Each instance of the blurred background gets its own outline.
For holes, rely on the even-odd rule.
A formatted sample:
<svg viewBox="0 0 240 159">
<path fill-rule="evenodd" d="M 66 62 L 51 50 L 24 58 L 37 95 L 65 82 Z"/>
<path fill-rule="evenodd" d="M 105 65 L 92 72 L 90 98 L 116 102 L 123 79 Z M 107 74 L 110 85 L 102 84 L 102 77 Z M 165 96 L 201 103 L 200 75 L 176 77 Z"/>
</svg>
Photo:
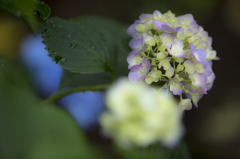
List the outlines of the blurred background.
<svg viewBox="0 0 240 159">
<path fill-rule="evenodd" d="M 190 111 L 185 112 L 184 118 L 184 122 L 186 130 L 185 139 L 193 159 L 240 159 L 240 61 L 240 0 L 137 0 L 139 1 L 128 0 L 43 0 L 52 10 L 50 17 L 55 16 L 66 19 L 86 15 L 93 15 L 104 16 L 115 19 L 128 25 L 132 24 L 138 17 L 142 13 L 151 13 L 156 9 L 163 13 L 170 10 L 178 16 L 184 14 L 191 13 L 197 21 L 209 34 L 213 39 L 213 49 L 217 51 L 217 56 L 220 57 L 220 61 L 213 61 L 213 70 L 217 76 L 212 89 L 199 101 L 199 108 L 194 108 Z M 55 91 L 59 83 L 62 71 L 60 67 L 53 62 L 48 57 L 43 45 L 41 37 L 35 37 L 31 35 L 30 31 L 21 19 L 17 18 L 1 10 L 0 15 L 0 52 L 9 58 L 21 60 L 24 66 L 28 72 L 33 84 L 41 97 L 45 98 Z M 81 127 L 85 129 L 92 140 L 99 140 L 95 137 L 98 132 L 97 119 L 97 115 L 104 107 L 103 92 L 87 92 L 82 94 L 78 93 L 70 95 L 59 102 L 75 119 Z M 81 109 L 89 113 L 79 115 L 79 104 Z M 44 59 L 45 63 L 41 63 L 39 59 Z"/>
</svg>

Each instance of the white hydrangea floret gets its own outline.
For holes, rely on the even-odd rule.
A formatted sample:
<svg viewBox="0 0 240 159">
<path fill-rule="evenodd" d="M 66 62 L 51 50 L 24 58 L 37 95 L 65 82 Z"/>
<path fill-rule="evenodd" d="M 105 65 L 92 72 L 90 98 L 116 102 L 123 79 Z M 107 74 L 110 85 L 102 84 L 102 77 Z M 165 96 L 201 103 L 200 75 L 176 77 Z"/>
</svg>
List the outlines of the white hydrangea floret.
<svg viewBox="0 0 240 159">
<path fill-rule="evenodd" d="M 100 120 L 103 129 L 103 133 L 108 136 L 113 138 L 114 141 L 120 146 L 124 148 L 129 148 L 135 146 L 145 147 L 157 141 L 158 141 L 170 147 L 174 146 L 179 140 L 182 135 L 181 113 L 179 112 L 177 104 L 172 95 L 167 94 L 166 91 L 163 90 L 159 92 L 143 83 L 137 85 L 130 83 L 128 79 L 120 79 L 116 84 L 107 91 L 106 96 L 106 105 L 108 110 L 101 115 Z"/>
</svg>

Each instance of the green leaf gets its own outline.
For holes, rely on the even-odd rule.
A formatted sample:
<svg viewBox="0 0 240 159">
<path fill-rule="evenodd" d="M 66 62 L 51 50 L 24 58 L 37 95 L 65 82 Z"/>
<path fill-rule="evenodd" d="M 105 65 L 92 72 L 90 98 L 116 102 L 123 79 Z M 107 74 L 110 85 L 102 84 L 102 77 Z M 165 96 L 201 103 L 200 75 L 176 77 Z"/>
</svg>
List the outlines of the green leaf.
<svg viewBox="0 0 240 159">
<path fill-rule="evenodd" d="M 121 53 L 125 54 L 122 44 L 122 40 L 127 37 L 125 31 L 126 27 L 123 25 L 114 21 L 103 18 L 85 17 L 81 18 L 69 20 L 65 20 L 58 18 L 52 18 L 48 19 L 43 27 L 43 43 L 46 44 L 46 48 L 49 52 L 49 56 L 55 61 L 60 64 L 63 68 L 75 73 L 86 74 L 104 72 L 109 72 L 112 74 L 116 73 L 119 54 Z"/>
<path fill-rule="evenodd" d="M 36 0 L 0 0 L 0 8 L 5 10 L 15 15 L 16 17 L 23 18 L 24 20 L 33 32 L 38 32 L 38 28 L 39 22 L 37 18 L 37 11 L 40 15 L 40 17 L 42 20 L 46 20 L 49 16 L 51 11 L 49 7 L 43 2 Z"/>
<path fill-rule="evenodd" d="M 116 21 L 102 17 L 94 17 L 88 16 L 90 17 L 86 17 L 76 18 L 72 20 L 82 20 L 87 21 L 93 25 L 97 25 L 101 27 L 105 28 L 109 31 L 110 31 L 113 36 L 114 34 L 115 40 L 118 40 L 119 50 L 118 49 L 117 62 L 117 66 L 116 77 L 125 76 L 128 74 L 129 70 L 127 60 L 126 62 L 127 57 L 131 50 L 128 44 L 130 40 L 129 34 L 128 36 L 126 33 L 126 31 L 128 26 L 120 23 Z"/>
<path fill-rule="evenodd" d="M 116 41 L 117 39 L 118 41 L 119 48 L 118 52 L 117 59 L 117 64 L 116 77 L 127 76 L 127 75 L 129 72 L 127 60 L 126 60 L 128 55 L 131 51 L 130 47 L 128 45 L 130 39 L 129 35 L 126 34 L 126 29 L 127 31 L 128 26 L 120 23 L 114 20 L 109 19 L 102 17 L 93 17 L 89 16 L 87 17 L 82 17 L 73 19 L 71 20 L 82 21 L 89 21 L 87 22 L 91 25 L 96 25 L 106 29 L 111 32 L 112 35 L 114 35 Z"/>
<path fill-rule="evenodd" d="M 50 54 L 54 61 L 70 71 L 65 70 L 63 76 L 60 88 L 70 87 L 89 86 L 108 84 L 112 83 L 110 73 L 114 75 L 116 71 L 116 77 L 125 76 L 129 73 L 128 66 L 126 59 L 130 51 L 128 45 L 129 39 L 130 39 L 126 33 L 127 26 L 115 21 L 101 17 L 82 17 L 69 20 L 64 20 L 57 18 L 50 18 L 44 28 L 43 35 L 44 41 Z M 101 37 L 102 33 L 107 33 Z M 76 43 L 80 43 L 80 46 Z M 90 73 L 92 74 L 85 74 Z"/>
<path fill-rule="evenodd" d="M 90 146 L 85 139 L 83 134 L 74 120 L 64 111 L 57 106 L 51 103 L 47 103 L 42 101 L 37 97 L 29 84 L 30 83 L 22 70 L 5 59 L 0 58 L 0 102 L 1 100 L 0 109 L 0 157 L 4 159 L 14 158 L 23 159 L 46 159 L 87 158 L 96 159 L 100 157 Z"/>
<path fill-rule="evenodd" d="M 126 150 L 118 148 L 114 150 L 116 151 L 114 152 L 120 153 L 124 159 L 136 159 L 134 158 L 143 159 L 183 159 L 189 159 L 191 158 L 188 151 L 186 144 L 185 145 L 184 141 L 181 141 L 176 147 L 172 149 L 164 147 L 158 144 L 152 145 L 148 147 L 144 148 L 137 148 Z"/>
<path fill-rule="evenodd" d="M 26 14 L 32 14 L 34 10 L 33 7 L 35 3 L 34 0 L 20 0 L 22 1 L 16 0 L 0 0 L 0 8 L 4 9 L 14 14 L 18 17 L 20 17 Z"/>
<path fill-rule="evenodd" d="M 72 73 L 66 70 L 64 70 L 64 74 L 62 78 L 61 84 L 59 88 L 62 89 L 68 87 L 74 87 L 89 86 L 100 85 L 111 84 L 112 80 L 111 79 L 111 74 L 107 72 L 98 73 L 92 74 L 86 74 Z"/>
</svg>

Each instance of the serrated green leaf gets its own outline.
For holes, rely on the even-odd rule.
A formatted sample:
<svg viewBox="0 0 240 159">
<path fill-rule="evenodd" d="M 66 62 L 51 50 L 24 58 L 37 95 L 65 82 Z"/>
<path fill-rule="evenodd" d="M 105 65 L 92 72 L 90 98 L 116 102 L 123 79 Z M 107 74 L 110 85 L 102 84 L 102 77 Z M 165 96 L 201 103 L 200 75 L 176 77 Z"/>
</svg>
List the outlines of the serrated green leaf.
<svg viewBox="0 0 240 159">
<path fill-rule="evenodd" d="M 81 21 L 87 21 L 92 25 L 96 25 L 100 27 L 105 28 L 109 31 L 110 31 L 113 36 L 114 34 L 115 40 L 118 40 L 119 49 L 118 51 L 117 60 L 117 64 L 116 77 L 124 76 L 128 76 L 127 75 L 129 71 L 128 68 L 128 64 L 126 60 L 128 55 L 130 52 L 131 51 L 129 46 L 128 45 L 130 39 L 129 35 L 126 34 L 126 31 L 128 26 L 120 23 L 114 20 L 109 19 L 102 17 L 97 17 L 87 16 L 85 17 L 75 18 L 72 20 Z"/>
<path fill-rule="evenodd" d="M 33 32 L 38 32 L 38 28 L 39 22 L 37 18 L 37 14 L 36 11 L 39 13 L 42 20 L 46 20 L 49 16 L 51 11 L 49 7 L 43 2 L 36 0 L 0 0 L 0 8 L 5 10 L 15 15 L 16 17 L 23 18 L 24 20 Z"/>
<path fill-rule="evenodd" d="M 127 31 L 128 26 L 120 23 L 114 20 L 109 19 L 102 17 L 97 17 L 87 16 L 85 17 L 75 18 L 72 20 L 81 21 L 87 21 L 92 25 L 96 25 L 100 27 L 105 28 L 109 31 L 110 31 L 113 36 L 114 34 L 115 40 L 118 40 L 119 49 L 118 51 L 117 60 L 117 64 L 116 77 L 125 76 L 127 76 L 128 72 L 129 72 L 127 60 L 126 60 L 128 55 L 131 51 L 130 47 L 128 45 L 130 39 L 129 35 L 126 34 L 126 29 Z"/>
<path fill-rule="evenodd" d="M 127 34 L 126 33 L 127 26 L 124 25 L 119 23 L 119 22 L 101 17 L 79 17 L 81 18 L 76 18 L 69 20 L 75 22 L 79 24 L 80 23 L 83 25 L 96 26 L 94 27 L 88 28 L 91 29 L 95 30 L 95 29 L 99 30 L 103 29 L 108 31 L 114 39 L 115 43 L 118 47 L 116 48 L 118 48 L 117 52 L 109 52 L 109 54 L 115 54 L 117 53 L 116 57 L 112 60 L 116 62 L 116 77 L 125 76 L 129 73 L 128 66 L 126 59 L 126 58 L 130 51 L 128 46 L 129 38 Z M 89 86 L 99 85 L 106 84 L 110 84 L 112 81 L 110 75 L 110 73 L 106 73 L 102 72 L 103 73 L 85 74 L 73 73 L 68 71 L 64 71 L 62 80 L 60 88 L 70 87 Z M 52 57 L 54 61 L 61 64 L 61 60 L 65 58 L 63 56 L 58 54 L 58 51 L 49 47 L 47 47 Z M 85 36 L 87 38 L 83 40 L 88 40 L 88 37 L 93 36 L 93 40 L 95 39 L 94 37 L 98 35 L 97 34 L 95 35 L 90 32 Z M 51 36 L 55 36 L 52 34 L 48 34 L 49 30 L 45 27 L 46 30 L 44 31 L 47 38 Z M 83 54 L 82 53 L 88 54 L 88 52 L 83 52 L 79 51 L 81 52 L 74 52 L 79 54 Z M 86 70 L 83 69 L 81 73 L 86 73 Z M 71 38 L 71 34 L 68 34 L 68 39 Z M 105 46 L 110 48 L 112 47 L 110 44 L 109 46 Z M 112 69 L 107 69 L 109 70 L 105 70 L 103 71 L 108 71 Z M 88 63 L 86 64 L 91 64 L 91 60 L 90 63 L 86 62 Z M 51 40 L 50 38 L 48 44 Z M 64 27 L 61 24 L 62 28 Z M 79 36 L 81 35 L 79 32 Z M 61 50 L 63 49 L 58 49 Z M 94 66 L 97 67 L 99 66 Z M 99 72 L 101 71 L 96 71 Z"/>
<path fill-rule="evenodd" d="M 52 18 L 48 19 L 46 23 L 43 27 L 43 43 L 46 44 L 46 48 L 49 52 L 49 56 L 55 61 L 59 63 L 62 67 L 72 72 L 84 74 L 103 72 L 109 72 L 115 74 L 117 68 L 118 58 L 119 54 L 123 52 L 121 40 L 126 37 L 125 28 L 123 25 L 111 20 L 107 20 L 103 18 L 95 18 L 92 17 L 88 18 L 84 18 L 68 20 L 64 20 L 59 18 Z"/>
<path fill-rule="evenodd" d="M 101 156 L 96 155 L 85 140 L 83 135 L 75 121 L 64 111 L 52 103 L 47 103 L 42 101 L 36 96 L 29 83 L 30 83 L 22 70 L 17 66 L 15 66 L 7 60 L 0 58 L 0 99 L 1 103 L 0 108 L 0 157 L 4 159 L 46 159 L 86 158 L 95 159 L 101 158 Z"/>
</svg>

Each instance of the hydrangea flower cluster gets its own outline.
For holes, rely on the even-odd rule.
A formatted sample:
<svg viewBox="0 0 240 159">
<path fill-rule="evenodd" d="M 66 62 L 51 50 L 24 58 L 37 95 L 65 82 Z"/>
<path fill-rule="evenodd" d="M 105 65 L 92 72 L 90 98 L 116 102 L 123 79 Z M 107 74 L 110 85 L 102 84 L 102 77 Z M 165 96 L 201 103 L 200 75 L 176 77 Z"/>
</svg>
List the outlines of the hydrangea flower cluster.
<svg viewBox="0 0 240 159">
<path fill-rule="evenodd" d="M 164 90 L 159 92 L 144 83 L 137 85 L 130 82 L 127 78 L 123 78 L 118 80 L 106 93 L 106 105 L 109 110 L 102 113 L 100 119 L 100 123 L 103 129 L 103 133 L 107 136 L 112 137 L 117 144 L 123 148 L 130 148 L 135 146 L 139 146 L 144 147 L 149 145 L 157 141 L 161 142 L 167 146 L 171 147 L 175 146 L 178 142 L 183 133 L 182 125 L 181 120 L 181 113 L 180 113 L 176 102 L 172 95 L 168 95 Z"/>
<path fill-rule="evenodd" d="M 191 99 L 195 106 L 198 107 L 198 102 L 207 91 L 210 90 L 215 79 L 215 75 L 212 69 L 212 60 L 220 59 L 216 55 L 216 51 L 212 49 L 212 39 L 202 27 L 198 25 L 191 14 L 188 14 L 176 17 L 170 10 L 164 14 L 156 10 L 151 14 L 141 14 L 138 21 L 137 19 L 127 30 L 127 32 L 132 38 L 129 44 L 132 50 L 128 56 L 127 59 L 130 71 L 128 76 L 130 81 L 134 83 L 141 83 L 144 79 L 147 84 L 155 82 L 164 81 L 166 82 L 164 86 L 168 86 L 174 95 L 180 95 L 181 100 L 178 107 L 182 110 L 188 110 L 192 108 Z M 186 93 L 187 99 L 182 99 L 182 93 Z"/>
</svg>

